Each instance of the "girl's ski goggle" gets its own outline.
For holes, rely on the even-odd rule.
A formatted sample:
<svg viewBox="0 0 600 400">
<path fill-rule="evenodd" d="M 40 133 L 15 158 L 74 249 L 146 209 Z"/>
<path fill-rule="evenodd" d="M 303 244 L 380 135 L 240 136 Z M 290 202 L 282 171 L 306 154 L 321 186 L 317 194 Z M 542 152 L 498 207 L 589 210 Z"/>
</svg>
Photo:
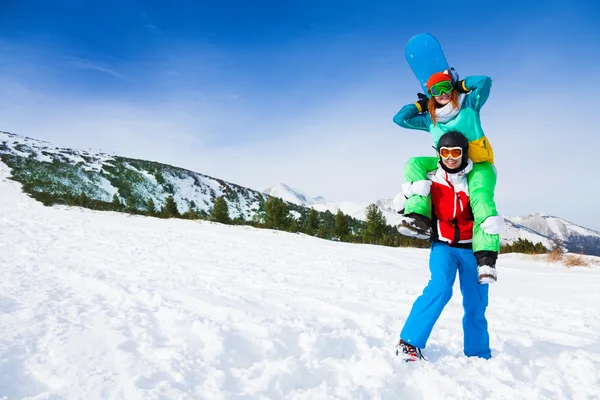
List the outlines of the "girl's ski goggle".
<svg viewBox="0 0 600 400">
<path fill-rule="evenodd" d="M 454 159 L 459 159 L 462 155 L 462 148 L 460 147 L 440 147 L 439 152 L 440 156 L 444 159 L 446 159 L 450 157 Z"/>
<path fill-rule="evenodd" d="M 436 97 L 441 95 L 445 93 L 449 93 L 453 90 L 453 86 L 452 82 L 448 81 L 442 81 L 432 86 L 429 91 L 432 96 Z"/>
</svg>

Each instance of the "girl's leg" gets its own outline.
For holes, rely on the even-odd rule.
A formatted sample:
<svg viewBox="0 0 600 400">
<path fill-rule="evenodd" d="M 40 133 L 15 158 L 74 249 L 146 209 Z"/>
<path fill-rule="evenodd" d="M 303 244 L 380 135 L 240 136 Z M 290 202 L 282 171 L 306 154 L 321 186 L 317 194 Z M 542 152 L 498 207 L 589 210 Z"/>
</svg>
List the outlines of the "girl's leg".
<svg viewBox="0 0 600 400">
<path fill-rule="evenodd" d="M 493 165 L 488 162 L 482 162 L 473 165 L 473 169 L 468 175 L 468 184 L 469 188 L 470 204 L 473 211 L 474 220 L 473 239 L 473 251 L 476 252 L 484 250 L 498 253 L 500 249 L 500 237 L 497 233 L 492 235 L 484 232 L 480 225 L 489 217 L 498 215 L 494 198 L 494 194 L 496 182 L 496 173 Z"/>
<path fill-rule="evenodd" d="M 414 157 L 407 161 L 404 168 L 404 178 L 405 182 L 416 182 L 422 180 L 427 180 L 427 173 L 436 170 L 438 166 L 438 157 Z M 432 213 L 431 200 L 431 196 L 426 196 L 414 195 L 406 199 L 404 215 L 414 213 L 422 215 L 431 219 Z"/>
</svg>

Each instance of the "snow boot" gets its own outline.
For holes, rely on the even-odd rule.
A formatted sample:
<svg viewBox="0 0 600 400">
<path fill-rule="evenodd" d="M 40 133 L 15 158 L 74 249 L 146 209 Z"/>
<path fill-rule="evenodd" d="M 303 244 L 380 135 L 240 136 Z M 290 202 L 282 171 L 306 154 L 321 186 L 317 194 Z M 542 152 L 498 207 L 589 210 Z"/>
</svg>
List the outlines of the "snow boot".
<svg viewBox="0 0 600 400">
<path fill-rule="evenodd" d="M 415 213 L 410 213 L 401 217 L 397 224 L 397 228 L 400 234 L 406 236 L 413 237 L 421 239 L 429 239 L 431 235 L 431 221 L 428 217 Z"/>
<path fill-rule="evenodd" d="M 495 266 L 498 254 L 492 251 L 485 251 L 481 251 L 475 252 L 475 256 L 477 261 L 478 267 L 478 284 L 486 284 L 493 283 L 497 281 L 497 274 Z"/>
<path fill-rule="evenodd" d="M 400 339 L 396 347 L 396 355 L 402 357 L 404 361 L 409 362 L 414 362 L 422 359 L 426 361 L 425 357 L 422 354 L 421 349 L 417 348 L 414 346 Z"/>
</svg>

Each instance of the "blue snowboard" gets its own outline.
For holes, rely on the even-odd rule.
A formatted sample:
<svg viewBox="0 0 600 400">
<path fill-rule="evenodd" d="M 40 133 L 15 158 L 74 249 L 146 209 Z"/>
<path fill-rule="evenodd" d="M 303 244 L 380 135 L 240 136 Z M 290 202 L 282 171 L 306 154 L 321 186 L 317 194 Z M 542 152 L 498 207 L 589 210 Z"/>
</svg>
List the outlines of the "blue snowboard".
<svg viewBox="0 0 600 400">
<path fill-rule="evenodd" d="M 437 39 L 429 34 L 422 33 L 414 36 L 408 41 L 405 50 L 405 57 L 411 69 L 421 85 L 424 93 L 429 96 L 426 83 L 430 76 L 434 73 L 450 69 L 442 49 Z"/>
</svg>

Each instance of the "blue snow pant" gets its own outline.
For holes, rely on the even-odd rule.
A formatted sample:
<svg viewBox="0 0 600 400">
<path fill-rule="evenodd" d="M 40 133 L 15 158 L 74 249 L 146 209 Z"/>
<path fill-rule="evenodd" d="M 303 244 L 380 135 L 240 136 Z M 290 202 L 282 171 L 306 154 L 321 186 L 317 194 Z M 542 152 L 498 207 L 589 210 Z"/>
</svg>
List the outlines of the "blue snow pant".
<svg viewBox="0 0 600 400">
<path fill-rule="evenodd" d="M 476 356 L 489 359 L 491 355 L 487 322 L 485 314 L 488 303 L 488 291 L 489 285 L 478 285 L 477 263 L 472 250 L 452 247 L 445 243 L 439 242 L 432 242 L 429 264 L 431 273 L 431 278 L 427 286 L 415 302 L 400 334 L 400 338 L 418 348 L 424 348 L 433 328 L 443 309 L 452 296 L 452 289 L 458 269 L 461 293 L 463 297 L 464 316 L 462 322 L 464 334 L 464 355 L 469 356 Z"/>
</svg>

